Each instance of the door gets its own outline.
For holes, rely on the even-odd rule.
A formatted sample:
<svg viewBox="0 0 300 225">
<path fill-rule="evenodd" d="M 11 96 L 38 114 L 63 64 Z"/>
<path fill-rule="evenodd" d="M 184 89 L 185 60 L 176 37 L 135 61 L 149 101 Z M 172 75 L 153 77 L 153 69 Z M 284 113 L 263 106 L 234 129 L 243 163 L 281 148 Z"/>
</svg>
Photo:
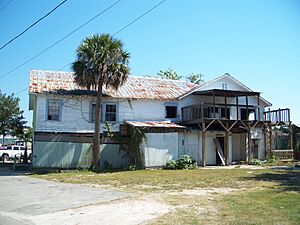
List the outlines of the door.
<svg viewBox="0 0 300 225">
<path fill-rule="evenodd" d="M 251 158 L 254 159 L 258 159 L 258 148 L 260 139 L 252 139 L 251 152 Z"/>
</svg>

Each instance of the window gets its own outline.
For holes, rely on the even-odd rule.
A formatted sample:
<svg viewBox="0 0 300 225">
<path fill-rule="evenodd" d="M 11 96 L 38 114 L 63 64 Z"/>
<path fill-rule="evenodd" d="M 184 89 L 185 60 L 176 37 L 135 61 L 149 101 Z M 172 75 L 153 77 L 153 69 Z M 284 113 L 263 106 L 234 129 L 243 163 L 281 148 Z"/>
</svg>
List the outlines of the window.
<svg viewBox="0 0 300 225">
<path fill-rule="evenodd" d="M 226 114 L 225 112 L 225 108 L 221 108 L 221 118 L 222 118 L 230 119 L 230 110 L 231 109 L 227 108 L 227 112 Z M 226 116 L 227 113 L 227 117 Z"/>
<path fill-rule="evenodd" d="M 13 147 L 13 150 L 19 150 L 19 147 Z"/>
<path fill-rule="evenodd" d="M 104 121 L 113 122 L 117 121 L 117 106 L 118 105 L 110 103 L 112 104 L 105 104 L 101 105 L 101 121 Z M 95 122 L 96 104 L 92 103 L 90 107 L 90 121 L 91 123 Z M 105 114 L 102 113 L 104 112 Z"/>
<path fill-rule="evenodd" d="M 94 103 L 91 104 L 90 113 L 90 122 L 95 122 L 95 118 L 96 108 L 96 104 Z M 103 117 L 102 112 L 103 114 L 102 108 L 102 104 L 100 109 L 101 111 L 101 122 Z"/>
<path fill-rule="evenodd" d="M 224 90 L 228 90 L 228 85 L 227 84 L 229 83 L 225 82 L 221 82 L 222 89 Z"/>
<path fill-rule="evenodd" d="M 166 116 L 164 117 L 169 118 L 177 118 L 177 106 L 166 106 Z"/>
<path fill-rule="evenodd" d="M 105 117 L 105 121 L 116 121 L 116 110 L 117 112 L 116 108 L 117 110 L 116 104 L 106 104 Z"/>
<path fill-rule="evenodd" d="M 61 101 L 55 100 L 48 100 L 47 105 L 47 120 L 51 120 L 58 121 L 60 120 L 61 106 Z"/>
</svg>

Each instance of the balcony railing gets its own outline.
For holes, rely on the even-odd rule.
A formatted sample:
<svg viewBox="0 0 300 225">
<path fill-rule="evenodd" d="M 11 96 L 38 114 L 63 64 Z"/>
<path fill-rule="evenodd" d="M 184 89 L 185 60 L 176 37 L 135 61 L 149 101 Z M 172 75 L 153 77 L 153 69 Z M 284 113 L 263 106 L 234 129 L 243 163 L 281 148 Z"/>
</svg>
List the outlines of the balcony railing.
<svg viewBox="0 0 300 225">
<path fill-rule="evenodd" d="M 246 112 L 245 105 L 240 105 L 237 109 L 239 115 L 235 114 L 235 117 L 233 117 L 230 111 L 230 107 L 228 106 L 226 111 L 223 104 L 220 105 L 218 104 L 215 105 L 215 109 L 212 104 L 200 104 L 196 105 L 193 105 L 182 108 L 182 122 L 189 122 L 204 119 L 224 119 L 254 121 L 260 120 L 267 121 L 274 123 L 282 123 L 290 122 L 290 109 L 286 108 L 287 109 L 281 109 L 264 112 L 264 117 L 259 119 L 258 115 L 257 106 L 249 106 L 248 111 L 248 117 Z M 243 113 L 239 110 L 243 109 Z M 233 107 L 231 110 L 235 110 Z M 251 113 L 254 115 L 251 117 Z M 229 106 L 234 106 L 233 104 Z"/>
<path fill-rule="evenodd" d="M 183 122 L 196 120 L 203 119 L 209 119 L 213 118 L 222 119 L 230 118 L 230 114 L 229 107 L 228 107 L 226 112 L 225 108 L 222 108 L 217 105 L 215 105 L 215 110 L 213 106 L 214 105 L 206 104 L 202 104 L 200 105 L 193 105 L 185 107 L 182 108 L 182 120 Z"/>
<path fill-rule="evenodd" d="M 271 110 L 264 112 L 264 119 L 265 121 L 269 121 L 274 123 L 278 123 L 285 122 L 283 123 L 290 122 L 290 109 L 286 108 L 285 109 Z"/>
</svg>

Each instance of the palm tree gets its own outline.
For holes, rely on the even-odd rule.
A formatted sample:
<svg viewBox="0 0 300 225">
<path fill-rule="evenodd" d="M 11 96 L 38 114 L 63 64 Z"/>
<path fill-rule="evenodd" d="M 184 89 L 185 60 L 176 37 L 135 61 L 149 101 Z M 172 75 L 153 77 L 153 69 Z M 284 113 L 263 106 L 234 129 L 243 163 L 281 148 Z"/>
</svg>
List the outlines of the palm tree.
<svg viewBox="0 0 300 225">
<path fill-rule="evenodd" d="M 95 130 L 93 142 L 93 160 L 92 169 L 95 171 L 99 171 L 100 167 L 100 134 L 101 112 L 100 107 L 102 98 L 103 86 L 110 87 L 117 90 L 126 80 L 130 72 L 128 65 L 130 57 L 130 55 L 127 51 L 123 50 L 123 43 L 119 40 L 114 38 L 108 34 L 102 34 L 100 35 L 96 34 L 84 39 L 76 51 L 77 58 L 72 65 L 72 69 L 75 74 L 74 80 L 79 86 L 87 88 L 89 90 L 93 90 L 97 91 L 96 107 L 95 114 Z"/>
</svg>

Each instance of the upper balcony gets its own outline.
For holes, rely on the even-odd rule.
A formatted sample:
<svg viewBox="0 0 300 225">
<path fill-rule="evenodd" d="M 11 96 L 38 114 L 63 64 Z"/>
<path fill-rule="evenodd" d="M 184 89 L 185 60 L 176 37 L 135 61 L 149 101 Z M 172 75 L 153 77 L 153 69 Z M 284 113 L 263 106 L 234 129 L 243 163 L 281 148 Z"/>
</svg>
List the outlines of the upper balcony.
<svg viewBox="0 0 300 225">
<path fill-rule="evenodd" d="M 290 109 L 282 109 L 263 112 L 264 105 L 261 105 L 260 92 L 242 91 L 222 90 L 216 89 L 211 90 L 201 91 L 195 93 L 196 95 L 207 96 L 212 97 L 212 102 L 193 105 L 181 108 L 181 115 L 182 123 L 186 125 L 191 124 L 196 124 L 201 121 L 208 120 L 217 120 L 236 121 L 236 120 L 256 123 L 262 121 L 269 122 L 273 124 L 285 124 L 290 122 Z M 223 97 L 225 103 L 216 103 L 216 97 Z M 240 97 L 245 97 L 245 100 L 241 105 L 239 101 Z M 252 105 L 249 104 L 248 99 L 249 96 L 253 96 L 252 99 Z M 253 97 L 256 97 L 257 103 L 253 104 Z M 227 103 L 229 97 L 231 99 L 230 104 Z M 231 101 L 235 98 L 235 102 Z"/>
</svg>

